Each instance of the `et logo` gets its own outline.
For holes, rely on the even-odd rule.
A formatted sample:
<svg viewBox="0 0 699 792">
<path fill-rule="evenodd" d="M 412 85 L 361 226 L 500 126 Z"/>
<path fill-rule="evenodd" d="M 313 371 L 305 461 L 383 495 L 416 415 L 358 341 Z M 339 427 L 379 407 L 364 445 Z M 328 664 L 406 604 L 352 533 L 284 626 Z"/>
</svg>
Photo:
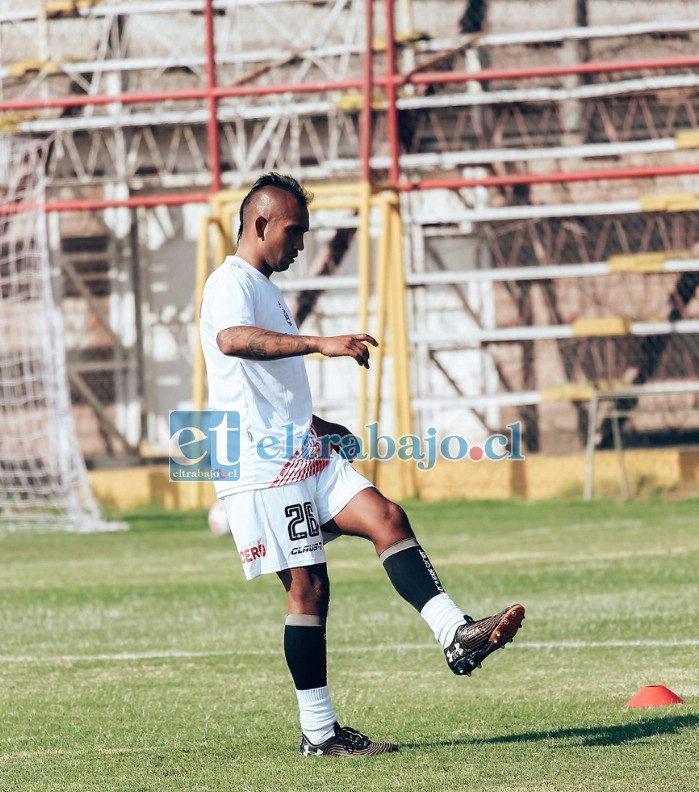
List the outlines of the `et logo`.
<svg viewBox="0 0 699 792">
<path fill-rule="evenodd" d="M 226 480 L 237 480 L 240 476 L 240 414 L 236 411 L 190 411 L 169 411 L 169 479 L 174 482 L 207 480 L 211 481 Z"/>
</svg>

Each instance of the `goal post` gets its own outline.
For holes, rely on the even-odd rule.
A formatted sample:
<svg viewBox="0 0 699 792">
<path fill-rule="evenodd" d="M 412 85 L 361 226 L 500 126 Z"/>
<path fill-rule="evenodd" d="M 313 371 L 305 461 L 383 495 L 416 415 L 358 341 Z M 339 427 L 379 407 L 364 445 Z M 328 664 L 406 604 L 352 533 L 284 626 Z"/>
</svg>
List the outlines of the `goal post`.
<svg viewBox="0 0 699 792">
<path fill-rule="evenodd" d="M 8 136 L 0 139 L 0 532 L 31 530 L 62 530 L 88 532 L 122 527 L 105 522 L 93 496 L 78 443 L 72 412 L 67 374 L 62 315 L 53 295 L 44 206 L 45 167 L 49 146 L 46 142 L 26 141 Z"/>
</svg>

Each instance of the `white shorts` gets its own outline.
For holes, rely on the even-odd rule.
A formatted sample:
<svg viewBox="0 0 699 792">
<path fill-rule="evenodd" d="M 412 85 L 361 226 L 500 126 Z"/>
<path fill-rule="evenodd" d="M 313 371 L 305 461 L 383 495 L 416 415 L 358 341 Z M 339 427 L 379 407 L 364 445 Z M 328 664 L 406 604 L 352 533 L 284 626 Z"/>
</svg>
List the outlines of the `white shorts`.
<svg viewBox="0 0 699 792">
<path fill-rule="evenodd" d="M 320 531 L 321 527 L 338 514 L 357 493 L 374 485 L 353 468 L 346 459 L 333 452 L 329 463 L 321 472 L 300 482 L 276 487 L 246 491 L 225 496 L 220 501 L 226 512 L 233 537 L 240 555 L 246 579 L 250 580 L 261 574 L 272 573 L 285 569 L 323 563 L 326 559 L 324 544 L 339 535 Z"/>
</svg>

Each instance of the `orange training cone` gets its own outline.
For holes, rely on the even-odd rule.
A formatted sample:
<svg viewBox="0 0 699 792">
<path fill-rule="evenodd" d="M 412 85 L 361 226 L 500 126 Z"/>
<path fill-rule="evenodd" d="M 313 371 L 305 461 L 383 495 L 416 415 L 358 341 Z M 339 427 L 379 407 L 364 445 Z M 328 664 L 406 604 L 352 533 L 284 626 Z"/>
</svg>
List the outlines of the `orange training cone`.
<svg viewBox="0 0 699 792">
<path fill-rule="evenodd" d="M 683 699 L 670 690 L 666 687 L 661 685 L 645 686 L 626 703 L 626 707 L 633 708 L 656 707 L 674 704 L 684 703 Z"/>
</svg>

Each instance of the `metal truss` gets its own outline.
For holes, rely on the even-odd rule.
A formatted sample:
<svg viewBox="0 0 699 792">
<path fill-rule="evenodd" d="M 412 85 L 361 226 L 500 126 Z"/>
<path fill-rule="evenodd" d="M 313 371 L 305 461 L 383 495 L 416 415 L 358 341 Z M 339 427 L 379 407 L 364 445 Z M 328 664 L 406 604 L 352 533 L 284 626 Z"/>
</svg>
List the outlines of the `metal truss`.
<svg viewBox="0 0 699 792">
<path fill-rule="evenodd" d="M 570 383 L 632 378 L 639 387 L 697 369 L 694 351 L 673 334 L 565 337 L 571 300 L 579 311 L 611 312 L 621 294 L 631 293 L 635 321 L 693 322 L 694 270 L 657 273 L 652 300 L 636 272 L 606 291 L 588 269 L 566 278 L 561 269 L 606 264 L 611 255 L 690 249 L 696 242 L 697 199 L 683 198 L 682 211 L 654 212 L 632 192 L 654 192 L 658 178 L 685 179 L 682 189 L 693 193 L 699 112 L 698 19 L 673 19 L 613 26 L 467 35 L 448 29 L 438 13 L 413 30 L 410 2 L 401 3 L 401 29 L 395 33 L 392 4 L 363 0 L 156 0 L 129 2 L 7 0 L 0 9 L 0 122 L 3 132 L 53 138 L 49 167 L 49 205 L 95 213 L 105 236 L 111 296 L 97 294 L 77 252 L 59 249 L 58 237 L 70 238 L 68 221 L 54 239 L 64 281 L 88 307 L 95 354 L 73 354 L 73 385 L 83 404 L 92 405 L 108 445 L 133 451 L 146 433 L 133 406 L 143 395 L 144 337 L 123 340 L 133 301 L 139 302 L 138 240 L 144 226 L 162 224 L 164 237 L 182 230 L 182 210 L 165 205 L 202 201 L 221 186 L 240 187 L 267 169 L 292 172 L 307 182 L 370 181 L 409 193 L 402 199 L 410 264 L 407 278 L 413 326 L 432 330 L 433 343 L 415 338 L 411 351 L 424 376 L 414 377 L 415 405 L 426 416 L 426 404 L 473 402 L 474 415 L 486 429 L 499 427 L 503 409 L 518 411 L 534 447 L 541 427 L 538 402 L 527 397 L 551 386 L 537 361 L 544 355 L 556 361 L 559 380 Z M 318 220 L 334 234 L 316 256 L 317 272 L 298 292 L 298 315 L 307 315 L 318 302 L 323 274 L 338 269 L 361 222 L 357 213 Z M 461 316 L 460 337 L 471 331 L 475 344 L 441 345 L 431 324 L 445 315 Z M 468 249 L 473 273 L 494 273 L 479 280 L 453 270 L 449 244 Z M 498 279 L 497 273 L 557 267 L 549 277 Z M 573 402 L 580 437 L 585 436 L 585 413 Z M 586 181 L 584 191 L 554 183 L 574 180 Z M 173 335 L 183 344 L 189 313 Z M 554 327 L 559 334 L 543 339 L 535 328 Z M 427 200 L 412 191 L 430 188 Z M 447 201 L 435 188 L 451 190 Z"/>
<path fill-rule="evenodd" d="M 407 153 L 402 160 L 406 173 L 431 174 L 439 165 L 449 170 L 478 163 L 492 167 L 496 173 L 509 161 L 522 163 L 537 159 L 594 158 L 676 150 L 673 136 L 696 127 L 699 120 L 699 78 L 692 78 L 698 91 L 678 97 L 670 87 L 664 92 L 670 99 L 663 103 L 663 92 L 618 98 L 613 103 L 599 99 L 586 101 L 582 115 L 583 126 L 574 133 L 582 145 L 560 145 L 567 135 L 561 124 L 563 109 L 553 105 L 533 106 L 515 105 L 446 109 L 424 107 L 408 111 L 401 118 L 401 135 L 405 137 Z M 206 111 L 187 113 L 135 113 L 118 118 L 103 116 L 91 119 L 70 119 L 63 125 L 56 122 L 22 122 L 17 129 L 37 134 L 63 126 L 48 168 L 53 187 L 104 183 L 114 179 L 121 165 L 131 189 L 184 189 L 208 185 Z M 317 103 L 293 104 L 287 100 L 272 112 L 266 109 L 243 111 L 219 109 L 223 184 L 239 186 L 261 171 L 273 169 L 294 172 L 304 179 L 356 178 L 360 164 L 355 155 L 359 142 L 358 113 L 342 112 L 328 103 L 321 109 Z M 123 128 L 126 162 L 120 163 L 115 128 Z M 389 167 L 388 156 L 376 156 L 371 161 L 376 171 Z M 613 145 L 630 142 L 638 143 L 636 148 Z"/>
<path fill-rule="evenodd" d="M 11 110 L 5 123 L 18 132 L 39 135 L 61 132 L 49 173 L 53 187 L 104 183 L 125 178 L 130 190 L 187 189 L 211 184 L 210 109 L 195 100 L 170 102 L 172 87 L 203 91 L 216 86 L 251 88 L 248 95 L 216 100 L 217 151 L 221 159 L 222 183 L 237 187 L 263 169 L 293 170 L 305 179 L 323 180 L 358 177 L 359 113 L 363 100 L 340 86 L 359 78 L 364 49 L 362 0 L 338 0 L 296 15 L 294 2 L 215 2 L 215 73 L 207 74 L 207 54 L 198 50 L 189 28 L 202 25 L 201 2 L 79 3 L 75 13 L 91 24 L 89 37 L 74 20 L 40 16 L 21 6 L 0 18 L 3 41 L 20 41 L 6 48 L 4 58 L 27 53 L 29 40 L 36 40 L 36 56 L 5 63 L 0 69 L 5 100 L 56 99 L 55 110 Z M 469 37 L 459 36 L 407 40 L 396 57 L 411 67 L 408 77 L 417 81 L 428 66 L 438 78 L 441 69 L 455 70 L 471 81 L 468 92 L 417 82 L 399 90 L 396 101 L 402 167 L 407 175 L 459 167 L 477 154 L 483 164 L 492 164 L 488 152 L 556 149 L 558 158 L 580 157 L 579 146 L 635 142 L 646 145 L 696 127 L 699 110 L 699 78 L 693 65 L 665 56 L 665 72 L 677 62 L 672 74 L 633 76 L 633 61 L 623 77 L 610 83 L 608 72 L 594 72 L 579 86 L 574 68 L 561 75 L 553 66 L 536 78 L 537 70 L 520 69 L 519 83 L 491 79 L 492 66 L 512 48 L 542 41 L 575 41 L 583 38 L 691 34 L 699 27 L 697 20 L 661 20 L 652 24 Z M 376 100 L 372 165 L 380 172 L 387 165 L 385 100 Z M 254 92 L 279 84 L 317 87 L 313 99 L 291 91 L 270 101 Z M 278 45 L 274 50 L 241 35 L 263 25 Z M 147 85 L 154 100 L 130 105 L 119 100 L 127 90 L 136 95 Z M 60 110 L 61 97 L 84 100 L 86 105 Z M 123 134 L 123 163 L 115 135 Z M 89 104 L 101 96 L 108 100 L 104 105 Z M 60 37 L 51 32 L 60 25 Z M 691 54 L 691 41 L 683 49 Z"/>
<path fill-rule="evenodd" d="M 689 251 L 697 249 L 699 212 L 578 215 L 480 223 L 467 235 L 456 224 L 441 228 L 439 235 L 418 223 L 412 226 L 412 271 L 407 277 L 413 309 L 411 342 L 422 371 L 440 372 L 415 379 L 416 405 L 427 415 L 433 414 L 436 404 L 469 407 L 489 432 L 501 425 L 500 409 L 510 406 L 510 420 L 523 420 L 530 450 L 540 449 L 540 436 L 552 427 L 545 414 L 552 401 L 566 401 L 576 417 L 577 430 L 567 423 L 573 444 L 583 445 L 588 430 L 588 411 L 582 391 L 615 383 L 637 386 L 692 382 L 699 376 L 699 356 L 693 339 L 699 327 L 695 297 L 699 284 L 698 263 Z M 456 272 L 443 250 L 467 250 L 466 258 Z M 456 334 L 448 330 L 464 314 L 470 327 Z M 611 444 L 611 423 L 605 422 L 599 443 Z M 630 411 L 636 402 L 629 396 L 615 407 Z M 679 258 L 666 268 L 662 260 L 678 250 Z M 602 317 L 586 327 L 580 317 Z M 603 317 L 617 317 L 618 329 L 604 321 Z M 430 324 L 429 316 L 441 316 L 439 325 Z M 463 365 L 454 366 L 455 355 Z"/>
</svg>

